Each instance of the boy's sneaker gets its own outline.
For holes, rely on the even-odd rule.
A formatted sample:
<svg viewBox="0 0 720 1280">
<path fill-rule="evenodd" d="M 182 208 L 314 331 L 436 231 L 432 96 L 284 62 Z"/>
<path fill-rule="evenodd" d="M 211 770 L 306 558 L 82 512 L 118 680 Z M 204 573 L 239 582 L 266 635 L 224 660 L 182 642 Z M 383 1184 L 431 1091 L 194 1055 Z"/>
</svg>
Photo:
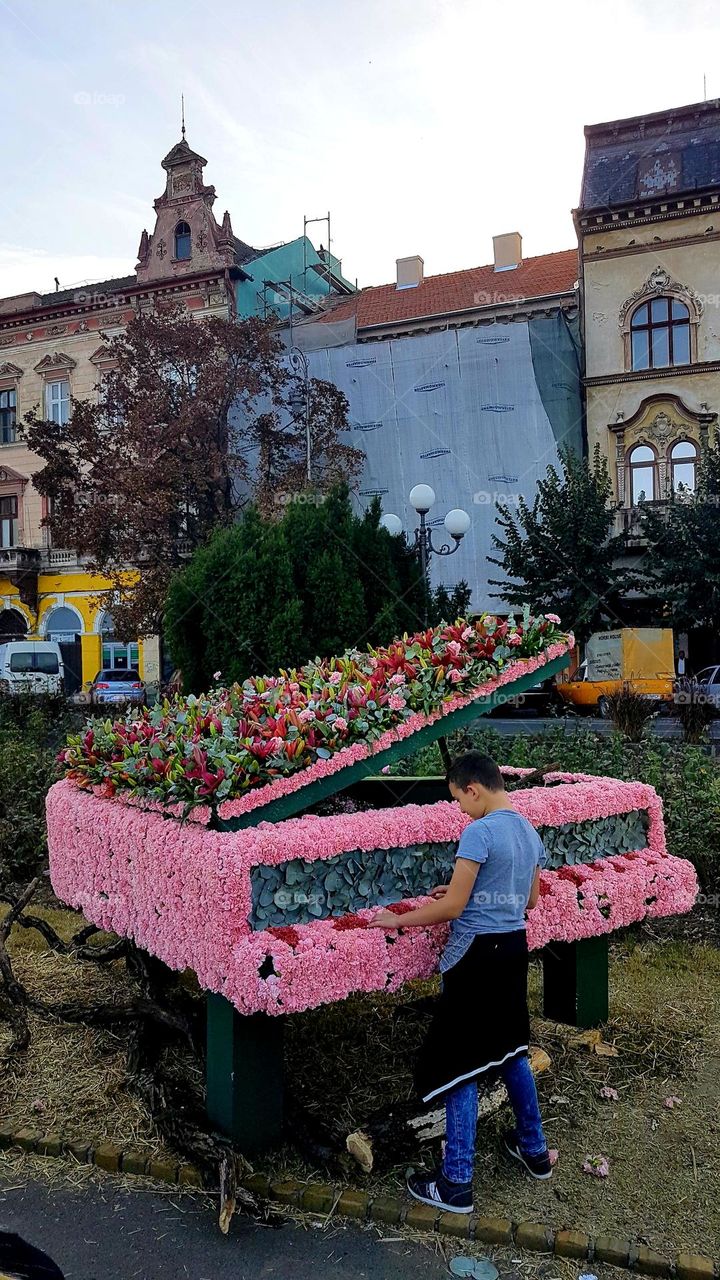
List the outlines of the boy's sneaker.
<svg viewBox="0 0 720 1280">
<path fill-rule="evenodd" d="M 538 1155 L 531 1155 L 526 1153 L 521 1149 L 516 1130 L 507 1130 L 503 1137 L 504 1145 L 509 1154 L 519 1161 L 533 1178 L 540 1180 L 549 1180 L 552 1175 L 552 1168 L 548 1148 Z"/>
<path fill-rule="evenodd" d="M 454 1183 L 449 1181 L 440 1170 L 436 1170 L 432 1175 L 412 1174 L 407 1180 L 407 1188 L 411 1196 L 422 1203 L 453 1213 L 468 1214 L 473 1212 L 472 1183 Z"/>
</svg>

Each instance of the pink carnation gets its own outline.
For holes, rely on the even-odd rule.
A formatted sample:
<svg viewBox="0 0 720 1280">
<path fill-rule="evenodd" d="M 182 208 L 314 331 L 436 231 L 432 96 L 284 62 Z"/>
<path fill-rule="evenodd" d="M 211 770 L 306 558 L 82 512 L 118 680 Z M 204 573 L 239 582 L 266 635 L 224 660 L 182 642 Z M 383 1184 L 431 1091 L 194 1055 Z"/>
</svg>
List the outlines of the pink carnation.
<svg viewBox="0 0 720 1280">
<path fill-rule="evenodd" d="M 396 672 L 390 677 L 389 682 L 392 685 L 399 685 L 405 683 L 405 675 L 400 672 Z"/>
<path fill-rule="evenodd" d="M 393 710 L 402 710 L 406 705 L 406 700 L 399 695 L 395 694 L 389 697 L 388 702 L 389 707 Z"/>
<path fill-rule="evenodd" d="M 332 727 L 342 732 L 346 731 L 348 727 L 348 723 L 347 720 L 340 716 L 336 716 L 332 723 Z"/>
<path fill-rule="evenodd" d="M 459 682 L 463 679 L 463 673 L 459 670 L 455 668 L 450 670 L 448 674 L 448 678 L 450 682 L 455 684 Z"/>
<path fill-rule="evenodd" d="M 339 671 L 334 671 L 329 674 L 328 680 L 330 684 L 335 686 L 340 684 L 342 679 L 342 675 Z"/>
<path fill-rule="evenodd" d="M 556 625 L 560 625 L 561 621 L 560 617 L 554 613 L 547 613 L 543 616 L 545 616 L 546 620 Z"/>
<path fill-rule="evenodd" d="M 513 634 L 508 635 L 506 641 L 508 645 L 514 647 L 519 646 L 522 642 L 522 638 L 520 634 L 516 633 L 511 633 Z"/>
<path fill-rule="evenodd" d="M 315 720 L 315 712 L 309 708 L 305 708 L 298 712 L 298 719 L 303 723 L 308 723 Z"/>
</svg>

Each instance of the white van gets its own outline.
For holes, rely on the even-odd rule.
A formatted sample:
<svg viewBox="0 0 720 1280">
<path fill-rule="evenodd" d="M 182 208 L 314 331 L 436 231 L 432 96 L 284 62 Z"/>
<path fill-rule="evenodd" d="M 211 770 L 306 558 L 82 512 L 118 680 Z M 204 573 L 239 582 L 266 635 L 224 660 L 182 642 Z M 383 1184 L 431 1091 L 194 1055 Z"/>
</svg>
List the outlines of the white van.
<svg viewBox="0 0 720 1280">
<path fill-rule="evenodd" d="M 0 645 L 0 696 L 17 696 L 21 694 L 60 694 L 64 687 L 64 670 L 61 652 L 58 643 L 50 641 L 17 640 Z"/>
</svg>

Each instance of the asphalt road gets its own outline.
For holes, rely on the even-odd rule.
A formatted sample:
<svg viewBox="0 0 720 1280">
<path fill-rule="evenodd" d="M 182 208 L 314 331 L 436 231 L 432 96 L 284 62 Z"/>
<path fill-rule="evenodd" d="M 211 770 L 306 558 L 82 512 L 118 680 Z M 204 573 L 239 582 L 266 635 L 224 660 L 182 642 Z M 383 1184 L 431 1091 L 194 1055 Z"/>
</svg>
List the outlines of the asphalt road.
<svg viewBox="0 0 720 1280">
<path fill-rule="evenodd" d="M 537 735 L 564 729 L 565 734 L 569 736 L 576 732 L 589 731 L 604 735 L 612 734 L 613 726 L 609 720 L 586 716 L 547 717 L 532 713 L 517 712 L 511 716 L 481 716 L 468 727 L 475 729 L 491 728 L 502 736 L 527 735 Z M 682 735 L 680 724 L 673 716 L 658 716 L 649 723 L 650 732 L 658 738 L 681 739 Z M 720 719 L 712 721 L 709 727 L 710 742 L 720 743 Z"/>
<path fill-rule="evenodd" d="M 50 1256 L 62 1270 L 66 1280 L 353 1280 L 437 1280 L 448 1275 L 445 1263 L 428 1248 L 397 1239 L 397 1233 L 388 1227 L 381 1233 L 395 1243 L 382 1243 L 375 1228 L 332 1224 L 322 1230 L 286 1222 L 279 1226 L 262 1225 L 236 1213 L 227 1236 L 220 1234 L 212 1205 L 207 1199 L 185 1195 L 160 1195 L 145 1191 L 126 1191 L 108 1180 L 70 1189 L 35 1183 L 23 1186 L 0 1185 L 0 1231 L 15 1232 Z"/>
</svg>

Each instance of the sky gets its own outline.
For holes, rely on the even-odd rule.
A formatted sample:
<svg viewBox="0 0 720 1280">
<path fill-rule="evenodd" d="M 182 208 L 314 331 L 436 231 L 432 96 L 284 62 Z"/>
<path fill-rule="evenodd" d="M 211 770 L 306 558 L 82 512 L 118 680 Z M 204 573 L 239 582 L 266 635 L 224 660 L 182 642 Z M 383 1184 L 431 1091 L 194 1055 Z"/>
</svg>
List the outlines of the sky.
<svg viewBox="0 0 720 1280">
<path fill-rule="evenodd" d="M 235 234 L 259 248 L 302 235 L 303 219 L 332 213 L 332 250 L 342 259 L 345 275 L 362 286 L 394 280 L 396 258 L 420 253 L 429 275 L 490 263 L 493 234 L 520 230 L 525 257 L 575 245 L 571 211 L 578 201 L 584 152 L 583 125 L 703 100 L 720 96 L 720 7 L 715 0 L 551 0 L 491 0 L 137 0 L 0 0 L 2 180 L 0 207 L 0 296 L 61 287 L 133 273 L 141 230 L 154 227 L 153 201 L 165 187 L 160 161 L 180 137 L 180 95 L 185 93 L 187 142 L 209 160 L 204 175 L 217 188 L 216 218 L 229 208 Z M 325 224 L 310 229 L 314 242 L 328 244 Z"/>
</svg>

